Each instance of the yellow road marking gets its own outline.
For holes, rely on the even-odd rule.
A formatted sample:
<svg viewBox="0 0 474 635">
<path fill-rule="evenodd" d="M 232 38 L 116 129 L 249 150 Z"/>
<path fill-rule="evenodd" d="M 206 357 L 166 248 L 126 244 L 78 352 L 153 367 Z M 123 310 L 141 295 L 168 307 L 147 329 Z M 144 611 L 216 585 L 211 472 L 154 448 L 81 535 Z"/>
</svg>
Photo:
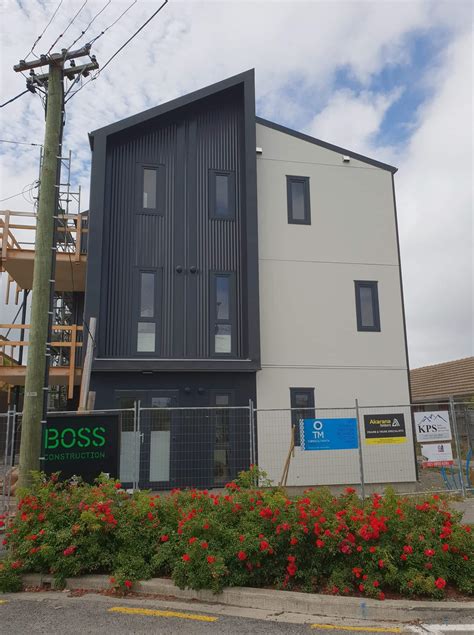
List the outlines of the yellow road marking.
<svg viewBox="0 0 474 635">
<path fill-rule="evenodd" d="M 110 612 L 115 612 L 119 613 L 140 615 L 177 618 L 195 620 L 195 621 L 214 622 L 219 618 L 202 615 L 172 611 L 160 610 L 145 609 L 129 607 L 114 607 L 107 610 Z"/>
<path fill-rule="evenodd" d="M 357 631 L 369 633 L 369 632 L 380 633 L 402 633 L 403 631 L 399 628 L 395 627 L 391 628 L 374 627 L 358 626 L 345 626 L 326 624 L 311 624 L 311 628 L 314 629 L 338 630 L 347 631 Z"/>
</svg>

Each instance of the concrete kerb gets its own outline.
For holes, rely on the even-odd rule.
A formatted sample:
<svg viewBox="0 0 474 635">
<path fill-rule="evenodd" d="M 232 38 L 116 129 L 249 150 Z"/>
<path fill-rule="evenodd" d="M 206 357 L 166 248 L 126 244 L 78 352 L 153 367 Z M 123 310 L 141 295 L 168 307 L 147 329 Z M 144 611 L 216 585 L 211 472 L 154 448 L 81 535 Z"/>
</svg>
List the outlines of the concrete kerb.
<svg viewBox="0 0 474 635">
<path fill-rule="evenodd" d="M 135 583 L 132 590 L 142 595 L 158 595 L 179 600 L 193 600 L 207 603 L 254 609 L 262 609 L 272 612 L 299 613 L 331 618 L 344 617 L 381 622 L 391 621 L 401 623 L 434 621 L 447 624 L 461 619 L 470 623 L 474 620 L 474 602 L 390 600 L 382 601 L 349 597 L 343 597 L 264 589 L 235 587 L 225 589 L 222 593 L 216 594 L 208 590 L 179 589 L 171 580 L 158 578 Z M 109 575 L 91 575 L 66 579 L 66 589 L 100 591 L 110 589 Z M 54 576 L 35 574 L 28 574 L 23 576 L 24 585 L 37 587 L 46 586 L 54 589 Z"/>
</svg>

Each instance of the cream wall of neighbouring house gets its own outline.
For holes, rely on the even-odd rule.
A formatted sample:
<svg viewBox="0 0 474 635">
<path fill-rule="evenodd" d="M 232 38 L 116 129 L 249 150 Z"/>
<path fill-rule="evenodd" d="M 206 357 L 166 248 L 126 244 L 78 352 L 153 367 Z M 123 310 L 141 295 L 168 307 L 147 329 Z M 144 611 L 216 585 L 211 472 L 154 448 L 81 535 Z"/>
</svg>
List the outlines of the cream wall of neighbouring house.
<svg viewBox="0 0 474 635">
<path fill-rule="evenodd" d="M 263 149 L 257 158 L 261 348 L 262 370 L 257 373 L 257 408 L 290 408 L 290 387 L 314 387 L 316 408 L 353 407 L 355 398 L 362 404 L 382 407 L 409 403 L 409 393 L 392 179 L 391 172 L 353 159 L 347 164 L 342 161 L 343 155 L 257 123 L 257 145 Z M 341 484 L 358 482 L 359 474 L 357 451 L 334 451 L 306 452 L 296 449 L 289 474 L 288 485 Z M 407 442 L 395 445 L 363 446 L 367 469 L 367 482 L 401 482 L 415 480 L 415 472 L 410 415 L 406 411 Z M 281 411 L 272 415 L 266 411 L 258 414 L 258 457 L 260 466 L 275 480 L 280 479 L 290 440 L 290 413 Z M 381 332 L 357 332 L 354 280 L 378 281 Z M 310 177 L 311 225 L 288 224 L 286 175 Z M 355 416 L 334 410 L 328 417 Z"/>
</svg>

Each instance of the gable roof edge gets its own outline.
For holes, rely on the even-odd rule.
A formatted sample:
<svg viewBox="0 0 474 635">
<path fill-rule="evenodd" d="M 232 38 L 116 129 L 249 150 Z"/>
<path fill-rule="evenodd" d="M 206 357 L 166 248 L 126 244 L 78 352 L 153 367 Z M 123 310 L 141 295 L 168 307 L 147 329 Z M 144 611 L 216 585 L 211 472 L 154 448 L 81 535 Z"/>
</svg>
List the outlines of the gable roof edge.
<svg viewBox="0 0 474 635">
<path fill-rule="evenodd" d="M 261 117 L 256 117 L 256 123 L 263 125 L 272 129 L 324 148 L 333 151 L 349 156 L 352 158 L 381 169 L 386 170 L 394 174 L 398 171 L 398 168 L 363 155 L 359 154 L 347 149 L 318 139 L 268 120 Z"/>
<path fill-rule="evenodd" d="M 153 107 L 134 115 L 125 118 L 97 129 L 89 133 L 89 139 L 92 148 L 94 137 L 99 135 L 108 136 L 140 124 L 172 111 L 223 91 L 236 85 L 254 81 L 254 69 L 250 69 L 239 74 L 184 95 Z"/>
</svg>

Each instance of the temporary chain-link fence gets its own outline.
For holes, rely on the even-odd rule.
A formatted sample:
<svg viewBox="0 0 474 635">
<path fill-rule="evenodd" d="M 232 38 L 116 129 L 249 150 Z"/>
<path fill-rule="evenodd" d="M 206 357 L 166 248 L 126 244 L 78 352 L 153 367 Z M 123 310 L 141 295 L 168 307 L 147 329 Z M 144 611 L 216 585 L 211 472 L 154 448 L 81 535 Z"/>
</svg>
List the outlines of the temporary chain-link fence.
<svg viewBox="0 0 474 635">
<path fill-rule="evenodd" d="M 363 496 L 390 485 L 402 493 L 455 492 L 463 496 L 473 494 L 474 403 L 424 404 L 389 406 L 358 405 L 341 408 L 255 409 L 252 403 L 243 407 L 178 408 L 167 399 L 158 398 L 145 408 L 131 398 L 121 409 L 76 413 L 50 413 L 55 417 L 76 415 L 82 417 L 115 415 L 118 439 L 118 477 L 126 489 L 148 489 L 159 491 L 185 487 L 206 488 L 221 488 L 252 464 L 258 464 L 275 485 L 282 484 L 288 487 L 331 486 L 336 492 L 339 487 L 352 486 Z M 21 430 L 21 414 L 11 411 L 0 415 L 0 502 L 2 511 L 8 510 L 16 482 Z"/>
</svg>

